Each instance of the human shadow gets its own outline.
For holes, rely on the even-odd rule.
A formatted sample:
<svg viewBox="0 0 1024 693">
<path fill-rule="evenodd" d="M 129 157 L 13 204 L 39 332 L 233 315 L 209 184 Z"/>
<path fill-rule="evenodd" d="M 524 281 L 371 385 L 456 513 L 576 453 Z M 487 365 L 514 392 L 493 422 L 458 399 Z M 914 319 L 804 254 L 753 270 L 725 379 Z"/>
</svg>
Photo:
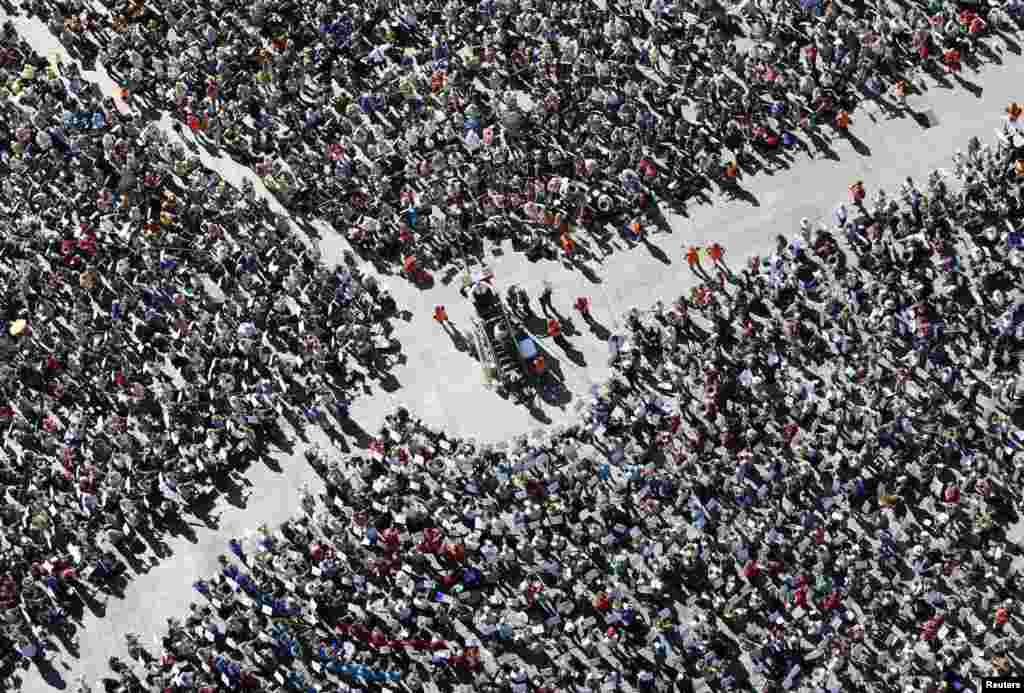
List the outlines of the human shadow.
<svg viewBox="0 0 1024 693">
<path fill-rule="evenodd" d="M 86 610 L 97 618 L 103 618 L 106 614 L 106 607 L 105 603 L 94 596 L 92 589 L 84 583 L 76 588 L 77 602 L 81 607 L 78 613 L 79 620 L 83 616 Z"/>
<path fill-rule="evenodd" d="M 39 675 L 47 685 L 58 690 L 63 690 L 67 688 L 67 685 L 60 673 L 52 664 L 51 662 L 40 653 L 32 660 L 35 666 Z"/>
<path fill-rule="evenodd" d="M 258 453 L 256 457 L 261 460 L 269 457 L 272 447 L 285 454 L 293 454 L 295 445 L 280 426 L 276 420 L 266 427 L 265 431 L 258 435 Z"/>
<path fill-rule="evenodd" d="M 601 224 L 595 224 L 590 231 L 590 237 L 593 241 L 596 247 L 599 248 L 604 256 L 610 255 L 615 251 L 611 241 L 612 235 L 606 232 Z M 595 260 L 602 264 L 605 258 L 597 258 L 595 254 Z"/>
<path fill-rule="evenodd" d="M 1018 56 L 1022 54 L 1022 50 L 1020 44 L 1009 34 L 1001 30 L 993 32 L 1002 39 L 1008 51 Z"/>
<path fill-rule="evenodd" d="M 877 95 L 866 90 L 862 90 L 867 99 L 874 102 L 885 117 L 889 119 L 898 119 L 904 117 L 903 111 L 898 104 L 891 102 L 879 94 Z"/>
<path fill-rule="evenodd" d="M 286 407 L 283 411 L 282 416 L 291 426 L 296 436 L 304 443 L 308 444 L 309 440 L 304 430 L 306 424 L 299 415 Z M 287 441 L 287 436 L 282 436 L 282 440 L 278 441 L 281 445 Z"/>
<path fill-rule="evenodd" d="M 958 84 L 977 98 L 981 98 L 983 94 L 983 87 L 964 78 L 958 73 L 954 73 L 953 78 L 956 82 Z"/>
<path fill-rule="evenodd" d="M 649 217 L 659 231 L 665 234 L 671 234 L 673 230 L 671 224 L 661 209 L 658 205 L 652 205 L 648 212 Z M 686 216 L 685 212 L 680 214 Z"/>
<path fill-rule="evenodd" d="M 553 421 L 536 403 L 533 398 L 526 398 L 524 404 L 531 416 L 538 421 L 547 425 L 552 423 Z"/>
<path fill-rule="evenodd" d="M 342 432 L 347 436 L 354 439 L 355 446 L 362 449 L 368 449 L 373 439 L 353 418 L 346 418 L 341 423 L 340 427 Z"/>
<path fill-rule="evenodd" d="M 394 374 L 388 373 L 383 375 L 378 384 L 380 388 L 389 393 L 393 393 L 401 388 L 401 383 Z"/>
<path fill-rule="evenodd" d="M 449 322 L 443 322 L 442 326 L 446 334 L 449 338 L 457 351 L 465 353 L 470 350 L 470 341 L 457 327 Z"/>
<path fill-rule="evenodd" d="M 770 150 L 762 153 L 764 161 L 762 168 L 766 175 L 773 176 L 777 172 L 790 170 L 792 166 L 791 162 L 784 157 L 781 150 Z"/>
<path fill-rule="evenodd" d="M 542 335 L 547 334 L 547 323 L 546 318 L 538 315 L 530 309 L 524 314 L 519 317 L 525 330 L 532 334 L 538 334 Z"/>
<path fill-rule="evenodd" d="M 826 139 L 816 132 L 810 132 L 809 137 L 816 150 L 814 154 L 820 155 L 824 158 L 836 161 L 840 161 L 839 155 L 830 145 Z"/>
<path fill-rule="evenodd" d="M 564 335 L 560 334 L 553 338 L 554 343 L 558 345 L 569 360 L 579 367 L 586 367 L 586 361 L 583 352 L 577 349 L 568 341 Z"/>
<path fill-rule="evenodd" d="M 658 246 L 653 243 L 645 236 L 641 240 L 642 243 L 656 260 L 666 265 L 671 265 L 672 263 L 670 257 Z"/>
<path fill-rule="evenodd" d="M 600 284 L 604 282 L 595 270 L 585 263 L 576 263 L 576 265 L 583 277 L 593 284 Z"/>
<path fill-rule="evenodd" d="M 330 442 L 344 454 L 351 454 L 351 449 L 345 437 L 337 427 L 333 425 L 324 425 L 322 429 Z"/>
<path fill-rule="evenodd" d="M 115 546 L 117 553 L 131 569 L 136 576 L 146 575 L 152 567 L 143 562 L 138 556 L 139 548 L 145 549 L 145 543 L 133 536 L 127 538 Z"/>
<path fill-rule="evenodd" d="M 138 535 L 142 541 L 146 544 L 150 551 L 161 561 L 173 556 L 173 552 L 167 544 L 161 540 L 153 528 L 147 526 L 139 527 Z"/>
<path fill-rule="evenodd" d="M 912 119 L 923 129 L 928 129 L 934 126 L 933 125 L 925 112 L 923 112 L 907 109 Z"/>
<path fill-rule="evenodd" d="M 752 207 L 760 207 L 760 204 L 755 195 L 748 190 L 736 183 L 728 185 L 722 187 L 722 194 L 731 200 L 737 200 L 749 203 Z"/>
<path fill-rule="evenodd" d="M 847 129 L 840 131 L 840 136 L 851 144 L 854 150 L 861 156 L 871 156 L 872 150 L 860 139 Z"/>
<path fill-rule="evenodd" d="M 947 73 L 943 72 L 938 69 L 933 69 L 927 73 L 936 81 L 938 87 L 947 90 L 954 90 L 954 85 Z"/>
<path fill-rule="evenodd" d="M 218 494 L 214 488 L 199 497 L 188 507 L 187 512 L 193 516 L 198 520 L 207 528 L 213 530 L 219 529 L 219 516 L 215 516 L 214 513 L 218 506 Z"/>
<path fill-rule="evenodd" d="M 993 50 L 991 46 L 984 42 L 978 42 L 976 49 L 977 53 L 985 57 L 987 61 L 996 65 L 1003 65 L 1004 62 L 1001 56 Z"/>
<path fill-rule="evenodd" d="M 808 142 L 803 138 L 794 135 L 794 141 L 791 146 L 795 158 L 797 150 L 805 154 L 809 157 L 813 158 L 814 152 Z"/>
<path fill-rule="evenodd" d="M 62 627 L 54 629 L 53 633 L 53 637 L 60 643 L 60 647 L 71 657 L 77 659 L 81 656 L 81 651 L 77 644 L 73 641 L 73 637 L 79 629 L 79 625 L 67 623 Z"/>
<path fill-rule="evenodd" d="M 192 525 L 183 518 L 179 516 L 174 518 L 164 521 L 163 526 L 167 534 L 171 537 L 180 537 L 192 544 L 198 544 L 198 536 L 192 527 Z"/>
</svg>

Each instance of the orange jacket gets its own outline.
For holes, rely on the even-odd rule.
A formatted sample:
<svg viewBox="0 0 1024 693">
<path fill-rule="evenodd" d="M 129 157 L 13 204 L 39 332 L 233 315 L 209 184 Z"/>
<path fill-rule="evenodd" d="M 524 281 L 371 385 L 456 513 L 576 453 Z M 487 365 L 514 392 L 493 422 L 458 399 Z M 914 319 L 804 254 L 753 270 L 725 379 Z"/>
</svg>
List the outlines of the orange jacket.
<svg viewBox="0 0 1024 693">
<path fill-rule="evenodd" d="M 448 319 L 448 317 L 444 306 L 439 305 L 435 307 L 433 316 L 436 321 L 441 322 L 446 322 Z"/>
<path fill-rule="evenodd" d="M 692 247 L 687 251 L 686 257 L 688 264 L 692 267 L 696 266 L 700 264 L 700 256 L 699 252 L 696 248 Z"/>
<path fill-rule="evenodd" d="M 464 546 L 461 544 L 449 544 L 445 546 L 445 552 L 450 560 L 458 562 L 464 561 L 466 555 Z"/>
</svg>

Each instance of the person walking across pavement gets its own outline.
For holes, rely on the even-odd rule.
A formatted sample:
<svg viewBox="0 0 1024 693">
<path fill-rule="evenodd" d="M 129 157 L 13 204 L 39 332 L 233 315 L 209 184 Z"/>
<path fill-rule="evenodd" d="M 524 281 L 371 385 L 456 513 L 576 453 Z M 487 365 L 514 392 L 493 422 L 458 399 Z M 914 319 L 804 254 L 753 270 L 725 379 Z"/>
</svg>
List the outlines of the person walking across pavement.
<svg viewBox="0 0 1024 693">
<path fill-rule="evenodd" d="M 440 324 L 448 335 L 454 335 L 456 331 L 449 319 L 445 306 L 441 305 L 436 305 L 433 314 L 433 319 Z"/>
<path fill-rule="evenodd" d="M 581 296 L 576 299 L 573 307 L 578 311 L 583 319 L 589 324 L 593 319 L 590 311 L 591 309 L 591 300 L 587 297 Z"/>
<path fill-rule="evenodd" d="M 724 248 L 717 242 L 707 247 L 707 255 L 715 266 L 723 264 Z"/>
<path fill-rule="evenodd" d="M 688 249 L 685 257 L 690 270 L 699 276 L 706 278 L 708 277 L 706 270 L 703 267 L 701 263 L 702 257 L 701 259 L 702 250 L 696 246 L 692 246 Z"/>
</svg>

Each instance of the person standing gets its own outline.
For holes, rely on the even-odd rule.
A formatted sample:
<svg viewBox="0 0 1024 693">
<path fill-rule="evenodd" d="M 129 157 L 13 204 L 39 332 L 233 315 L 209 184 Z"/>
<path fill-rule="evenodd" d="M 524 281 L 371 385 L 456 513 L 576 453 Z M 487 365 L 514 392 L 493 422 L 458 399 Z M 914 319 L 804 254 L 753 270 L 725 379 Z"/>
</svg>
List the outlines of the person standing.
<svg viewBox="0 0 1024 693">
<path fill-rule="evenodd" d="M 711 259 L 713 264 L 717 266 L 722 263 L 724 252 L 724 248 L 717 242 L 710 245 L 707 249 L 707 254 Z"/>
<path fill-rule="evenodd" d="M 702 277 L 707 277 L 707 274 L 701 264 L 701 250 L 697 247 L 691 245 L 686 254 L 686 260 L 689 267 L 694 273 Z"/>
<path fill-rule="evenodd" d="M 547 321 L 547 328 L 548 336 L 555 340 L 562 336 L 562 329 L 559 320 L 552 318 Z"/>
<path fill-rule="evenodd" d="M 901 108 L 907 108 L 907 96 L 908 86 L 906 80 L 897 80 L 893 88 L 894 93 Z"/>
<path fill-rule="evenodd" d="M 848 133 L 850 122 L 850 118 L 849 113 L 845 110 L 840 110 L 836 117 L 836 126 L 842 135 Z"/>
<path fill-rule="evenodd" d="M 589 323 L 593 320 L 590 310 L 591 302 L 588 297 L 581 296 L 576 299 L 574 306 L 586 322 Z"/>
<path fill-rule="evenodd" d="M 863 208 L 863 202 L 866 196 L 866 191 L 862 181 L 858 181 L 849 187 L 851 197 L 851 201 L 859 207 Z"/>
</svg>

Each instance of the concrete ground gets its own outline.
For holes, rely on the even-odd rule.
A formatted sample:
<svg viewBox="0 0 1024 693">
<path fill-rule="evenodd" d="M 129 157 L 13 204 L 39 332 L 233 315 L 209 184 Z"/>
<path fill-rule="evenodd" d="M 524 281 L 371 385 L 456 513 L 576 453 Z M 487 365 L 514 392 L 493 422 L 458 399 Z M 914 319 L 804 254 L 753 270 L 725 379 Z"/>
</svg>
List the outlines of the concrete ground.
<svg viewBox="0 0 1024 693">
<path fill-rule="evenodd" d="M 989 143 L 1009 101 L 1024 99 L 1018 88 L 1024 57 L 1003 51 L 1004 64 L 985 67 L 983 80 L 968 72 L 964 77 L 984 85 L 980 93 L 931 85 L 925 94 L 910 100 L 915 109 L 932 111 L 939 121 L 926 130 L 911 118 L 890 120 L 871 105 L 855 114 L 852 130 L 867 147 L 857 150 L 843 139 L 832 144 L 839 160 L 819 161 L 800 153 L 789 170 L 742 181 L 757 203 L 716 199 L 712 206 L 691 206 L 689 218 L 672 218 L 673 233 L 651 237 L 651 247 L 620 248 L 593 269 L 602 281 L 597 285 L 555 263 L 532 264 L 506 246 L 502 255 L 487 258 L 500 288 L 516 282 L 537 297 L 543 280 L 553 284 L 555 308 L 568 315 L 576 295 L 592 297 L 594 318 L 614 333 L 629 307 L 647 308 L 658 298 L 668 301 L 689 289 L 692 278 L 681 257 L 687 246 L 721 242 L 732 265 L 739 266 L 747 256 L 768 251 L 776 234 L 792 234 L 805 216 L 813 220 L 829 216 L 854 181 L 862 179 L 870 194 L 880 186 L 892 189 L 908 175 L 922 182 L 930 169 L 948 166 L 951 153 L 974 135 Z M 123 600 L 109 600 L 102 615 L 87 615 L 79 635 L 80 657 L 54 652 L 52 662 L 59 677 L 70 686 L 80 674 L 92 682 L 104 673 L 109 656 L 126 656 L 124 633 L 142 633 L 145 643 L 163 629 L 167 617 L 183 615 L 193 597 L 191 582 L 217 571 L 217 556 L 225 552 L 228 538 L 243 536 L 259 524 L 278 524 L 298 511 L 298 490 L 306 483 L 315 489 L 320 482 L 302 458 L 281 461 L 280 473 L 263 467 L 249 471 L 254 491 L 244 508 L 223 507 L 215 529 L 197 527 L 197 541 L 171 541 L 172 555 L 131 580 Z M 358 400 L 352 416 L 366 430 L 373 433 L 396 405 L 403 405 L 428 422 L 459 435 L 494 441 L 527 432 L 543 425 L 528 412 L 483 387 L 479 364 L 457 349 L 431 317 L 434 305 L 444 304 L 454 325 L 468 334 L 473 307 L 458 294 L 459 280 L 424 291 L 394 277 L 386 280 L 401 309 L 410 310 L 412 318 L 396 327 L 406 360 L 393 371 L 401 387 L 394 394 L 379 390 Z M 580 394 L 607 375 L 607 345 L 590 334 L 569 338 L 585 359 L 586 366 L 575 366 L 553 345 L 544 345 L 560 362 L 569 390 Z M 15 24 L 42 53 L 62 49 L 39 22 L 19 18 Z M 229 161 L 203 153 L 203 162 L 237 185 L 245 173 Z M 24 673 L 20 690 L 38 693 L 63 685 L 55 678 L 47 683 L 34 670 Z M 327 262 L 340 262 L 345 243 L 331 231 L 321 243 Z M 571 408 L 543 408 L 553 422 L 568 421 Z M 113 93 L 114 84 L 103 74 L 86 73 L 89 78 L 100 80 Z"/>
</svg>

